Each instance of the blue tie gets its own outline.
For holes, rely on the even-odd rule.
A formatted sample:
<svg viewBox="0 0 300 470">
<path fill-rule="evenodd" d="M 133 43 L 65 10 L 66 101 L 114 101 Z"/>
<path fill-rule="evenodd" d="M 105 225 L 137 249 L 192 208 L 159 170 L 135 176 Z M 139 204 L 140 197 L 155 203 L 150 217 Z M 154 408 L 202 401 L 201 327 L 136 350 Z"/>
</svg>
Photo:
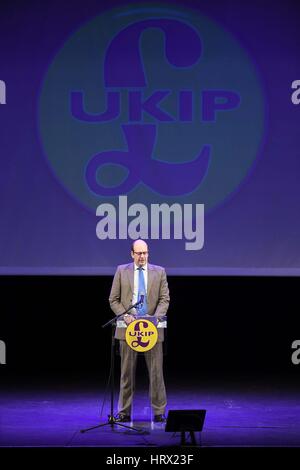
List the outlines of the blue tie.
<svg viewBox="0 0 300 470">
<path fill-rule="evenodd" d="M 147 306 L 146 293 L 145 281 L 144 277 L 143 268 L 139 267 L 141 268 L 138 268 L 139 272 L 138 292 L 138 301 L 140 301 L 142 294 L 144 297 L 143 304 L 139 306 L 138 307 L 137 312 L 138 310 L 138 316 L 143 316 L 147 314 L 147 310 L 148 310 Z"/>
</svg>

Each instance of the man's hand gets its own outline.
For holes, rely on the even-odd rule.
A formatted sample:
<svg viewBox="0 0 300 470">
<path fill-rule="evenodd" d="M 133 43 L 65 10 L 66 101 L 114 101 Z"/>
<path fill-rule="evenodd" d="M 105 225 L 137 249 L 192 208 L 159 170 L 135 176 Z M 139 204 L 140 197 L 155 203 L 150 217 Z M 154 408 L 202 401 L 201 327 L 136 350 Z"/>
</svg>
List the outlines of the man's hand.
<svg viewBox="0 0 300 470">
<path fill-rule="evenodd" d="M 132 322 L 135 321 L 136 318 L 133 315 L 127 314 L 125 315 L 124 316 L 124 320 L 127 325 L 128 325 Z"/>
</svg>

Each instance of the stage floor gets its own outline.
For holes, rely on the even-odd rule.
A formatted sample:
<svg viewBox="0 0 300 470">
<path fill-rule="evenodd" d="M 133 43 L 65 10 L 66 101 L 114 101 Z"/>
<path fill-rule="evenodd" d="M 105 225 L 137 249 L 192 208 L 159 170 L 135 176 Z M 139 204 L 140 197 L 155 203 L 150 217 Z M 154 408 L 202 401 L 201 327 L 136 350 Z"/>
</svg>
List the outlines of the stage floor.
<svg viewBox="0 0 300 470">
<path fill-rule="evenodd" d="M 92 446 L 115 447 L 132 446 L 139 447 L 175 446 L 180 444 L 180 434 L 165 433 L 165 424 L 155 424 L 151 422 L 151 410 L 146 389 L 137 391 L 134 404 L 132 425 L 145 432 L 141 433 L 117 427 L 105 426 L 82 434 L 79 430 L 105 422 L 110 409 L 108 392 L 101 417 L 101 412 L 104 390 L 89 386 L 64 385 L 60 383 L 54 387 L 10 387 L 0 393 L 0 447 L 21 446 L 21 447 L 34 446 L 45 447 L 49 446 L 70 447 Z M 168 409 L 206 409 L 206 417 L 201 437 L 202 447 L 253 446 L 283 446 L 300 447 L 300 395 L 297 387 L 271 386 L 252 384 L 244 386 L 215 384 L 197 386 L 183 384 L 168 387 Z M 197 432 L 196 439 L 200 443 L 200 436 Z"/>
</svg>

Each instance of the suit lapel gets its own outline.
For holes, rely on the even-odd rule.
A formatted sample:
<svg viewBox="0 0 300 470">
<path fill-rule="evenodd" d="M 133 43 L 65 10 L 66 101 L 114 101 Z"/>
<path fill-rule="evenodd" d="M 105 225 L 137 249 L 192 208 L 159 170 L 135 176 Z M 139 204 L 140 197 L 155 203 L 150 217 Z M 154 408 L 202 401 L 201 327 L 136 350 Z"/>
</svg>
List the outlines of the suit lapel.
<svg viewBox="0 0 300 470">
<path fill-rule="evenodd" d="M 155 271 L 152 265 L 148 264 L 148 278 L 147 293 L 147 297 L 149 297 L 149 293 L 155 276 Z"/>
<path fill-rule="evenodd" d="M 128 265 L 127 274 L 131 289 L 132 293 L 134 292 L 134 263 L 132 263 Z"/>
</svg>

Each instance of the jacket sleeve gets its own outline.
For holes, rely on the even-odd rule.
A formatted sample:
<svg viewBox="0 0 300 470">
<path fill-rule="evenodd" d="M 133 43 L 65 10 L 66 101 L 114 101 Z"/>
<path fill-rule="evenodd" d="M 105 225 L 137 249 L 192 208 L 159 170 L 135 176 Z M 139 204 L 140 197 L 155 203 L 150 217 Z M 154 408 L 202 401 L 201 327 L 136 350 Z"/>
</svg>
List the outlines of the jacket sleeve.
<svg viewBox="0 0 300 470">
<path fill-rule="evenodd" d="M 114 276 L 114 277 L 109 298 L 109 303 L 112 310 L 116 315 L 118 315 L 122 313 L 126 310 L 122 303 L 121 302 L 121 272 L 120 267 L 118 267 Z"/>
<path fill-rule="evenodd" d="M 158 302 L 155 313 L 153 314 L 157 317 L 162 317 L 166 315 L 169 305 L 170 300 L 168 284 L 165 269 L 162 269 L 160 284 L 159 297 Z"/>
</svg>

